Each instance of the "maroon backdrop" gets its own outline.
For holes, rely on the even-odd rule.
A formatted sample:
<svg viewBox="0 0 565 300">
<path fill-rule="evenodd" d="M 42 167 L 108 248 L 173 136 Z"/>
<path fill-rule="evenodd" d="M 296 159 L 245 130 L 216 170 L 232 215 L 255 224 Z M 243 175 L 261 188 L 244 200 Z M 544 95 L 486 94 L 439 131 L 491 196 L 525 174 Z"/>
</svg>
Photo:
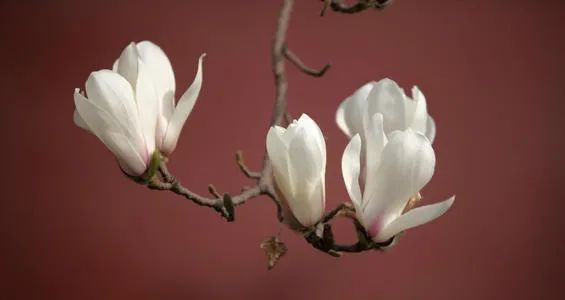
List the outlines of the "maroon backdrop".
<svg viewBox="0 0 565 300">
<path fill-rule="evenodd" d="M 545 1 L 418 1 L 399 0 L 384 12 L 369 11 L 357 15 L 319 14 L 321 3 L 315 0 L 297 0 L 288 37 L 291 48 L 312 67 L 331 62 L 334 66 L 322 79 L 310 78 L 288 66 L 290 111 L 296 116 L 305 111 L 317 121 L 328 138 L 328 208 L 347 199 L 339 166 L 346 139 L 334 123 L 335 110 L 341 100 L 367 81 L 390 76 L 407 89 L 417 83 L 428 98 L 429 110 L 438 124 L 438 136 L 434 145 L 438 159 L 435 176 L 423 192 L 428 203 L 458 195 L 454 207 L 439 220 L 408 232 L 394 249 L 385 253 L 370 252 L 336 259 L 314 250 L 296 234 L 285 229 L 282 236 L 290 250 L 275 270 L 268 272 L 259 242 L 278 230 L 274 207 L 267 198 L 258 198 L 237 209 L 237 222 L 227 223 L 211 210 L 200 208 L 176 195 L 148 190 L 124 178 L 111 156 L 98 140 L 73 126 L 73 88 L 82 87 L 90 71 L 110 66 L 127 42 L 148 39 L 160 44 L 171 59 L 180 89 L 186 88 L 194 76 L 198 54 L 207 52 L 203 90 L 171 161 L 171 169 L 188 187 L 205 194 L 208 182 L 222 190 L 234 192 L 249 182 L 238 172 L 233 160 L 234 151 L 242 148 L 251 167 L 259 167 L 275 91 L 270 69 L 270 44 L 280 1 L 2 1 L 0 5 L 1 66 L 0 79 L 3 172 L 0 218 L 0 298 L 13 299 L 468 299 L 557 299 L 563 296 L 564 198 L 558 185 L 563 183 L 563 130 L 565 58 L 563 1 Z M 350 225 L 340 221 L 338 238 L 352 241 Z"/>
</svg>

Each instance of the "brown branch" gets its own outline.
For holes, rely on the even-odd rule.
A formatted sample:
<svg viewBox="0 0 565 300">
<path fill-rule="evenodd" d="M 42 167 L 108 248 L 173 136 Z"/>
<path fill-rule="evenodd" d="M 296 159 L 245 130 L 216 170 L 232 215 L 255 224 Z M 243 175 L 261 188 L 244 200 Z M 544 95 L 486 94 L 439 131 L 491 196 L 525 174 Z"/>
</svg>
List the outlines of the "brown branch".
<svg viewBox="0 0 565 300">
<path fill-rule="evenodd" d="M 316 77 L 322 77 L 331 66 L 330 64 L 327 64 L 319 70 L 313 69 L 305 65 L 298 56 L 291 51 L 288 47 L 284 47 L 283 51 L 286 58 L 291 62 L 301 71 L 306 74 Z"/>
<path fill-rule="evenodd" d="M 271 198 L 277 207 L 277 214 L 279 221 L 282 221 L 282 207 L 275 191 L 274 183 L 272 177 L 272 165 L 267 155 L 264 156 L 262 172 L 252 172 L 245 164 L 242 156 L 239 152 L 236 155 L 236 162 L 244 174 L 249 178 L 257 180 L 257 184 L 251 187 L 242 190 L 240 194 L 233 196 L 226 193 L 221 196 L 213 185 L 209 185 L 208 189 L 214 198 L 207 198 L 189 190 L 185 187 L 181 185 L 169 171 L 163 161 L 159 167 L 160 178 L 156 177 L 149 181 L 148 186 L 151 189 L 162 190 L 167 190 L 182 196 L 191 201 L 199 205 L 213 208 L 221 214 L 226 220 L 231 221 L 235 219 L 234 207 L 243 204 L 248 200 L 261 195 L 265 195 Z M 287 83 L 285 74 L 284 57 L 284 49 L 285 39 L 294 0 L 284 0 L 282 8 L 278 19 L 276 31 L 272 49 L 272 68 L 275 79 L 276 91 L 276 99 L 271 122 L 271 125 L 281 125 L 284 119 L 286 113 L 287 97 Z"/>
<path fill-rule="evenodd" d="M 263 195 L 272 199 L 277 208 L 277 216 L 279 221 L 283 222 L 282 204 L 277 195 L 276 189 L 272 174 L 272 163 L 265 152 L 262 168 L 260 172 L 251 171 L 246 165 L 240 151 L 236 153 L 236 163 L 245 176 L 257 182 L 252 186 L 242 189 L 240 193 L 233 196 L 226 193 L 222 194 L 212 185 L 207 186 L 212 198 L 205 197 L 191 191 L 182 185 L 168 170 L 164 160 L 159 164 L 158 173 L 146 183 L 150 189 L 161 190 L 166 190 L 182 196 L 198 205 L 213 208 L 229 221 L 235 221 L 235 207 L 244 203 L 248 200 Z M 342 204 L 326 214 L 319 223 L 323 231 L 317 232 L 311 227 L 304 237 L 313 247 L 330 255 L 338 257 L 343 252 L 358 252 L 382 248 L 389 245 L 374 243 L 356 217 L 354 208 L 348 204 Z M 293 53 L 285 46 L 288 27 L 294 0 L 284 0 L 278 19 L 272 46 L 272 70 L 276 88 L 275 101 L 270 126 L 281 125 L 286 121 L 290 124 L 290 115 L 287 111 L 287 91 L 288 87 L 285 70 L 285 60 L 287 59 L 301 71 L 309 75 L 317 77 L 323 76 L 330 66 L 326 64 L 320 71 L 308 67 Z M 335 218 L 341 216 L 350 219 L 355 227 L 358 239 L 356 243 L 349 245 L 342 245 L 335 242 L 330 222 Z M 356 4 L 349 6 L 335 0 L 327 0 L 326 5 L 339 12 L 352 13 L 371 8 L 383 8 L 391 1 L 361 0 Z M 287 251 L 284 245 L 277 239 L 278 244 L 272 244 L 278 247 L 276 253 L 272 252 L 275 261 Z"/>
<path fill-rule="evenodd" d="M 236 162 L 241 171 L 243 172 L 245 176 L 251 179 L 260 179 L 261 177 L 261 172 L 255 172 L 250 170 L 247 166 L 244 161 L 242 152 L 237 150 L 236 155 Z"/>
<path fill-rule="evenodd" d="M 380 10 L 385 8 L 392 3 L 392 0 L 360 0 L 356 3 L 351 5 L 344 4 L 341 0 L 321 0 L 324 1 L 324 6 L 321 12 L 322 17 L 329 6 L 333 11 L 342 13 L 351 14 L 357 13 L 363 11 L 367 9 L 378 9 Z"/>
<path fill-rule="evenodd" d="M 284 55 L 285 41 L 291 13 L 294 0 L 284 0 L 278 20 L 272 50 L 272 71 L 275 79 L 276 93 L 276 97 L 275 106 L 272 118 L 271 125 L 278 125 L 282 124 L 283 118 L 286 111 L 287 101 L 286 97 L 287 93 L 287 84 L 285 72 Z"/>
<path fill-rule="evenodd" d="M 373 250 L 381 250 L 391 246 L 395 238 L 392 239 L 384 243 L 377 243 L 373 242 L 361 223 L 357 219 L 355 215 L 355 209 L 348 203 L 342 203 L 339 206 L 325 214 L 320 223 L 323 228 L 323 232 L 321 236 L 314 232 L 310 232 L 304 235 L 307 242 L 311 244 L 315 248 L 332 256 L 339 257 L 342 252 L 355 253 Z M 328 223 L 335 218 L 341 216 L 348 218 L 354 225 L 358 240 L 356 243 L 349 245 L 344 245 L 336 243 L 333 237 L 332 226 Z"/>
</svg>

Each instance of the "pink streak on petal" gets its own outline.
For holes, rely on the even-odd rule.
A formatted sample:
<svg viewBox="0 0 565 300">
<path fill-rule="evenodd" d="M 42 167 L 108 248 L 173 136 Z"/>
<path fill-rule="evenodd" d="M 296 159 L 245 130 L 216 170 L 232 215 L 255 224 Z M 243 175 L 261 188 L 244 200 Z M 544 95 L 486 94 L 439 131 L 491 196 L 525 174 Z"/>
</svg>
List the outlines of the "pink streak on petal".
<svg viewBox="0 0 565 300">
<path fill-rule="evenodd" d="M 374 237 L 378 235 L 382 228 L 381 218 L 379 217 L 377 217 L 369 227 L 367 230 L 369 235 L 372 237 Z"/>
</svg>

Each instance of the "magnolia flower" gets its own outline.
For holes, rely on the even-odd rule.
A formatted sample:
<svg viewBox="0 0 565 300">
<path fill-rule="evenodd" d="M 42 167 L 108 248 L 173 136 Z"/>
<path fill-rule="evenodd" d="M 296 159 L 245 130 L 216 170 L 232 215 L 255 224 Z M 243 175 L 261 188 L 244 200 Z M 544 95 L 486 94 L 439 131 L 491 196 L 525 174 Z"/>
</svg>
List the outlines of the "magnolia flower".
<svg viewBox="0 0 565 300">
<path fill-rule="evenodd" d="M 376 113 L 381 113 L 383 117 L 384 127 L 384 131 L 387 135 L 396 130 L 404 130 L 410 128 L 427 136 L 432 143 L 435 137 L 436 129 L 434 121 L 427 113 L 426 100 L 422 92 L 415 85 L 412 89 L 412 98 L 408 97 L 403 90 L 391 79 L 386 78 L 376 82 L 370 82 L 364 85 L 341 103 L 336 114 L 336 120 L 338 125 L 343 132 L 350 137 L 358 133 L 363 137 L 364 123 L 368 120 Z"/>
<path fill-rule="evenodd" d="M 325 202 L 326 147 L 323 134 L 317 124 L 305 113 L 300 118 L 289 125 L 287 129 L 277 126 L 271 127 L 267 135 L 266 144 L 268 156 L 272 163 L 275 182 L 284 202 L 288 207 L 294 218 L 304 227 L 309 227 L 317 223 L 321 218 L 324 212 Z"/>
<path fill-rule="evenodd" d="M 395 131 L 386 136 L 384 128 L 382 114 L 377 113 L 367 122 L 363 131 L 367 134 L 363 142 L 359 134 L 355 134 L 345 149 L 342 159 L 342 171 L 347 190 L 356 210 L 357 217 L 374 241 L 378 243 L 386 242 L 404 230 L 421 225 L 435 219 L 447 211 L 454 201 L 454 196 L 442 202 L 415 208 L 405 213 L 405 209 L 411 197 L 419 197 L 418 193 L 429 181 L 433 174 L 435 166 L 435 155 L 430 142 L 426 136 L 409 128 L 403 131 Z M 361 158 L 363 143 L 365 143 L 365 157 Z M 364 182 L 359 181 L 364 177 Z"/>
<path fill-rule="evenodd" d="M 76 89 L 74 94 L 75 106 L 74 121 L 78 126 L 95 134 L 117 158 L 123 170 L 133 176 L 140 176 L 146 171 L 156 150 L 166 155 L 170 155 L 175 147 L 182 128 L 195 103 L 202 84 L 202 55 L 199 60 L 196 78 L 190 87 L 182 96 L 175 107 L 174 99 L 175 83 L 172 67 L 165 53 L 156 45 L 146 40 L 137 44 L 131 43 L 123 51 L 120 57 L 114 64 L 113 70 L 102 70 L 91 73 L 86 83 L 86 96 Z"/>
</svg>

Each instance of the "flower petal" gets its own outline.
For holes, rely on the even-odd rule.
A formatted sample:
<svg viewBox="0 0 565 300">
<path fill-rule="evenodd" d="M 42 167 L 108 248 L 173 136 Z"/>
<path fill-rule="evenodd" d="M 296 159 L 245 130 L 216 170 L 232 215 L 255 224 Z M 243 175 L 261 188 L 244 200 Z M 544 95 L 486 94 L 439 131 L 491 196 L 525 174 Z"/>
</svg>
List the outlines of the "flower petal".
<svg viewBox="0 0 565 300">
<path fill-rule="evenodd" d="M 364 194 L 368 193 L 368 187 L 372 185 L 376 180 L 375 176 L 377 176 L 379 167 L 381 162 L 381 155 L 384 148 L 388 141 L 384 132 L 383 117 L 381 113 L 376 113 L 366 125 L 365 132 L 365 165 L 366 163 L 364 177 L 365 179 Z"/>
<path fill-rule="evenodd" d="M 293 180 L 294 190 L 293 197 L 287 198 L 288 204 L 296 218 L 305 226 L 311 226 L 320 219 L 323 212 L 324 201 L 323 197 L 323 190 L 319 186 L 324 183 L 323 179 L 325 175 L 326 159 L 316 139 L 317 131 L 312 131 L 307 127 L 299 127 L 294 137 L 290 143 L 288 152 L 289 158 L 290 173 Z"/>
<path fill-rule="evenodd" d="M 345 119 L 345 109 L 348 103 L 349 103 L 346 99 L 340 103 L 336 112 L 336 122 L 339 128 L 348 136 L 352 136 Z"/>
<path fill-rule="evenodd" d="M 151 73 L 151 69 L 140 60 L 139 59 L 137 67 L 138 71 L 137 78 L 137 83 L 135 87 L 136 100 L 142 131 L 145 141 L 148 154 L 150 156 L 152 155 L 155 149 L 155 139 L 159 108 L 159 103 L 153 83 Z"/>
<path fill-rule="evenodd" d="M 338 121 L 338 125 L 343 132 L 350 137 L 358 133 L 362 133 L 364 128 L 363 124 L 366 117 L 368 104 L 367 99 L 376 83 L 374 82 L 365 83 L 361 88 L 358 89 L 340 105 L 338 109 L 339 114 L 343 115 L 343 121 L 337 119 L 336 115 L 336 121 Z M 362 140 L 365 137 L 361 136 Z"/>
<path fill-rule="evenodd" d="M 341 166 L 343 179 L 350 198 L 355 207 L 357 215 L 359 220 L 362 220 L 362 197 L 359 183 L 359 179 L 361 168 L 360 164 L 362 143 L 359 134 L 356 133 L 345 148 L 342 158 Z"/>
<path fill-rule="evenodd" d="M 123 133 L 123 129 L 121 125 L 113 116 L 94 103 L 75 91 L 74 98 L 76 108 L 81 117 L 90 129 L 106 146 L 117 158 L 125 168 L 128 173 L 135 176 L 140 175 L 146 170 L 146 163 L 142 158 L 140 154 L 135 148 L 134 143 Z"/>
<path fill-rule="evenodd" d="M 376 113 L 381 113 L 383 117 L 384 130 L 387 135 L 394 130 L 402 130 L 406 129 L 404 100 L 405 95 L 402 89 L 398 85 L 397 83 L 390 79 L 386 78 L 375 83 L 373 88 L 368 96 L 368 112 L 370 117 Z"/>
<path fill-rule="evenodd" d="M 131 42 L 128 46 L 125 47 L 117 61 L 117 66 L 115 71 L 116 71 L 126 79 L 131 85 L 135 90 L 136 82 L 137 82 L 138 66 L 137 68 L 139 54 L 138 53 L 135 43 Z"/>
<path fill-rule="evenodd" d="M 286 129 L 278 126 L 274 126 L 269 129 L 266 140 L 266 148 L 268 156 L 273 166 L 273 174 L 279 190 L 282 192 L 285 198 L 289 198 L 293 196 L 294 190 L 292 174 L 290 174 L 289 167 L 288 147 L 283 140 L 283 136 Z"/>
<path fill-rule="evenodd" d="M 400 215 L 406 203 L 410 197 L 420 191 L 429 181 L 433 175 L 435 164 L 435 154 L 428 139 L 423 135 L 409 129 L 402 132 L 395 132 L 390 135 L 390 139 L 382 152 L 381 162 L 373 181 L 367 183 L 366 192 L 363 196 L 365 207 L 364 214 L 368 221 L 372 222 L 371 227 L 374 234 Z"/>
<path fill-rule="evenodd" d="M 99 70 L 101 71 L 92 72 L 86 83 L 86 91 L 89 101 L 96 104 L 102 110 L 113 116 L 116 121 L 123 127 L 123 133 L 133 142 L 137 142 L 134 145 L 140 153 L 147 150 L 143 139 L 137 107 L 132 88 L 128 81 L 119 74 L 109 70 Z M 84 114 L 80 114 L 84 119 Z"/>
<path fill-rule="evenodd" d="M 75 124 L 76 125 L 81 128 L 87 131 L 90 131 L 87 124 L 86 123 L 82 118 L 76 109 L 75 109 L 73 113 L 73 120 Z"/>
<path fill-rule="evenodd" d="M 175 79 L 173 69 L 169 60 L 164 51 L 157 45 L 149 41 L 142 41 L 137 44 L 137 49 L 144 64 L 149 68 L 152 81 L 154 85 L 156 94 L 159 99 L 161 106 L 160 108 L 162 113 L 166 119 L 170 119 L 173 114 L 174 110 Z"/>
<path fill-rule="evenodd" d="M 426 135 L 427 137 L 430 141 L 432 143 L 434 142 L 436 134 L 436 125 L 434 119 L 430 116 L 428 115 L 426 127 Z"/>
<path fill-rule="evenodd" d="M 310 118 L 307 114 L 303 113 L 298 120 L 297 123 L 298 126 L 305 129 L 313 139 L 317 142 L 318 146 L 322 153 L 320 157 L 326 158 L 326 148 L 325 139 L 323 134 L 321 130 L 314 120 Z"/>
<path fill-rule="evenodd" d="M 179 100 L 169 122 L 161 150 L 166 154 L 172 153 L 176 146 L 181 131 L 187 118 L 192 110 L 200 91 L 203 79 L 202 78 L 202 61 L 205 54 L 202 54 L 199 59 L 198 64 L 198 71 L 192 84 Z"/>
<path fill-rule="evenodd" d="M 402 215 L 384 227 L 384 229 L 373 239 L 377 242 L 383 242 L 388 240 L 399 233 L 406 230 L 429 222 L 444 214 L 451 206 L 454 202 L 455 196 L 453 196 L 442 202 L 415 208 Z"/>
<path fill-rule="evenodd" d="M 411 116 L 407 118 L 407 122 L 409 122 L 408 126 L 414 130 L 423 134 L 426 134 L 427 120 L 428 117 L 426 101 L 425 97 L 421 91 L 420 91 L 416 85 L 412 89 L 412 95 L 414 103 L 413 107 L 413 111 L 411 112 Z"/>
</svg>

